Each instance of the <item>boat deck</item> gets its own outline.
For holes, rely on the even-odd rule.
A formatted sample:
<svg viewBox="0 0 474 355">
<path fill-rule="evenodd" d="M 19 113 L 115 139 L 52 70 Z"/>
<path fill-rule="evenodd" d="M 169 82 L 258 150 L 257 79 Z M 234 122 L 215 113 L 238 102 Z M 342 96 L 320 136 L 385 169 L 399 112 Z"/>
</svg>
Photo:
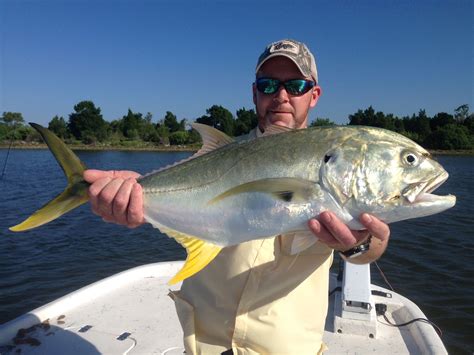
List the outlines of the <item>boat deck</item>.
<svg viewBox="0 0 474 355">
<path fill-rule="evenodd" d="M 0 326 L 0 354 L 62 354 L 66 353 L 97 354 L 109 353 L 118 354 L 182 354 L 184 350 L 182 344 L 182 333 L 172 300 L 167 296 L 169 288 L 166 283 L 169 279 L 181 266 L 183 262 L 168 262 L 151 264 L 128 270 L 83 288 Z M 334 326 L 338 311 L 337 302 L 338 292 L 334 292 L 330 297 L 330 304 L 324 339 L 330 349 L 324 354 L 367 354 L 380 353 L 415 354 L 419 353 L 446 354 L 446 349 L 430 324 L 418 322 L 399 328 L 388 325 L 382 317 L 378 317 L 375 328 L 364 327 L 363 322 L 357 321 L 342 324 L 336 322 L 338 329 Z M 387 316 L 392 322 L 402 323 L 417 317 L 425 317 L 416 305 L 404 297 L 380 287 L 373 286 L 373 290 L 391 293 L 392 297 L 375 296 L 375 303 L 383 303 L 387 305 Z M 334 274 L 331 280 L 330 291 L 338 286 Z M 362 335 L 348 334 L 355 330 Z"/>
</svg>

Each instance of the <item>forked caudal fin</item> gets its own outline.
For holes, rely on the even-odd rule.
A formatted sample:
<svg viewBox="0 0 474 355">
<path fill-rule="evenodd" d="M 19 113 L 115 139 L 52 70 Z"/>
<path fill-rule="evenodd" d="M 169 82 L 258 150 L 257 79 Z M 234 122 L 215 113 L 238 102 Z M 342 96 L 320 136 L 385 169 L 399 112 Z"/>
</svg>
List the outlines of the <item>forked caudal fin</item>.
<svg viewBox="0 0 474 355">
<path fill-rule="evenodd" d="M 47 223 L 57 218 L 75 208 L 88 201 L 88 196 L 87 191 L 89 184 L 83 180 L 83 172 L 86 168 L 85 166 L 66 144 L 49 130 L 35 123 L 29 124 L 39 132 L 62 168 L 68 180 L 68 184 L 65 190 L 54 199 L 49 202 L 21 223 L 9 228 L 12 232 L 18 232 L 32 229 Z"/>
</svg>

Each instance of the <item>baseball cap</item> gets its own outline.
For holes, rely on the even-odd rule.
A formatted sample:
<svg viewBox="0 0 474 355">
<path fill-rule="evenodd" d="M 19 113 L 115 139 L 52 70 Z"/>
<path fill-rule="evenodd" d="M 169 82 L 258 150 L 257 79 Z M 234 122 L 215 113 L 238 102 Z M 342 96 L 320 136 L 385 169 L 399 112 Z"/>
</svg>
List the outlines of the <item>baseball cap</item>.
<svg viewBox="0 0 474 355">
<path fill-rule="evenodd" d="M 313 55 L 305 44 L 291 39 L 286 39 L 271 43 L 270 43 L 259 57 L 256 68 L 256 74 L 264 63 L 271 58 L 278 56 L 283 56 L 292 60 L 296 65 L 302 74 L 306 77 L 312 77 L 318 83 L 318 77 L 315 59 Z"/>
</svg>

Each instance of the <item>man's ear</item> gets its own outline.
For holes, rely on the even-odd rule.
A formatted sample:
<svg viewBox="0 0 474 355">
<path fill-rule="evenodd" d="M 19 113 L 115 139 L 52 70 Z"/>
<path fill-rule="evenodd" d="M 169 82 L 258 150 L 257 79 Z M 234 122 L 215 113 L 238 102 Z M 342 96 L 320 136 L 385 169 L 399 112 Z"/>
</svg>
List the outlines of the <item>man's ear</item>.
<svg viewBox="0 0 474 355">
<path fill-rule="evenodd" d="M 310 105 L 311 108 L 315 107 L 318 101 L 318 100 L 322 93 L 322 90 L 320 86 L 316 85 L 312 90 L 311 100 Z"/>
</svg>

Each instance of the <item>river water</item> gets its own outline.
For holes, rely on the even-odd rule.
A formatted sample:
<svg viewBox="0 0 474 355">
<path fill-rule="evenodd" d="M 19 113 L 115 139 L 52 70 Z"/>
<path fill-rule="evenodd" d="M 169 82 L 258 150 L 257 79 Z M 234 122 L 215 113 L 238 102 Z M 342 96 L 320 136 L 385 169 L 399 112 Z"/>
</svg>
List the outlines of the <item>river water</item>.
<svg viewBox="0 0 474 355">
<path fill-rule="evenodd" d="M 4 177 L 0 183 L 0 324 L 92 282 L 129 268 L 148 263 L 186 258 L 183 249 L 172 240 L 148 225 L 132 230 L 103 222 L 90 212 L 88 204 L 43 227 L 24 233 L 15 234 L 8 231 L 8 227 L 18 223 L 59 193 L 65 187 L 65 177 L 48 150 L 15 150 L 10 153 Z M 389 248 L 378 264 L 394 289 L 419 305 L 426 315 L 443 330 L 442 338 L 450 353 L 473 353 L 472 330 L 474 326 L 473 279 L 474 229 L 473 225 L 474 207 L 474 156 L 439 156 L 438 160 L 450 174 L 449 180 L 437 190 L 439 194 L 455 194 L 458 199 L 457 206 L 439 215 L 395 223 L 391 227 L 392 235 Z M 190 153 L 122 152 L 100 152 L 82 151 L 77 153 L 88 167 L 106 169 L 127 169 L 145 173 L 187 157 Z M 372 277 L 374 283 L 387 287 L 377 269 L 372 265 Z M 0 165 L 2 170 L 7 151 L 0 149 Z"/>
</svg>

